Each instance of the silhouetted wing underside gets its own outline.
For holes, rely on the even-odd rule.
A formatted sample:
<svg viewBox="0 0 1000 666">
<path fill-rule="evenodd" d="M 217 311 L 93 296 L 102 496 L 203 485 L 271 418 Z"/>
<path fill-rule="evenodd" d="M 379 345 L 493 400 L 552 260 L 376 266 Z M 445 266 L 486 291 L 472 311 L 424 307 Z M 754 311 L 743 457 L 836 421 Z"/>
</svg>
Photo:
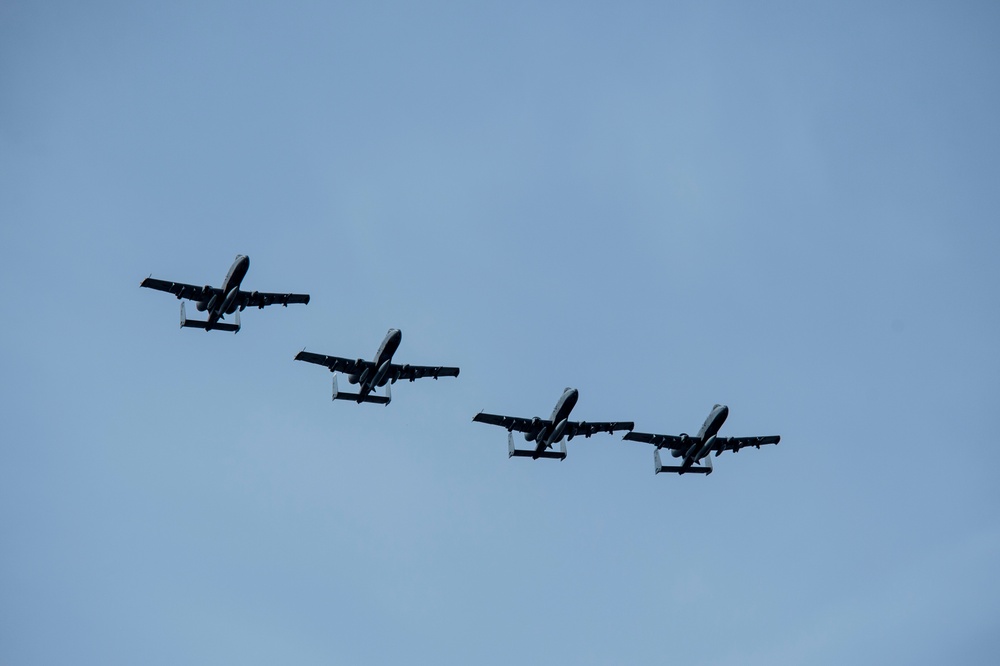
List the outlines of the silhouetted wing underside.
<svg viewBox="0 0 1000 666">
<path fill-rule="evenodd" d="M 479 422 L 503 427 L 510 431 L 515 430 L 519 432 L 528 432 L 541 426 L 551 426 L 552 422 L 544 419 L 535 420 L 526 418 L 497 415 L 480 412 L 473 419 L 474 422 Z"/>
<path fill-rule="evenodd" d="M 637 432 L 632 431 L 625 435 L 623 439 L 627 440 L 636 441 L 652 444 L 660 448 L 680 448 L 682 440 L 680 436 Z"/>
<path fill-rule="evenodd" d="M 610 433 L 618 431 L 627 430 L 631 431 L 634 427 L 634 422 L 585 422 L 587 421 L 575 422 L 571 421 L 567 422 L 566 431 L 567 436 L 572 437 L 582 436 L 589 437 L 594 434 L 603 432 Z"/>
<path fill-rule="evenodd" d="M 406 380 L 413 381 L 417 379 L 428 377 L 438 378 L 439 377 L 457 377 L 459 374 L 459 368 L 455 367 L 403 365 L 391 364 L 389 372 L 389 376 L 395 380 Z"/>
<path fill-rule="evenodd" d="M 156 279 L 149 277 L 141 282 L 140 286 L 146 288 L 167 292 L 173 294 L 178 298 L 194 300 L 206 300 L 212 296 L 221 293 L 221 289 L 207 286 L 197 286 L 188 284 Z"/>
<path fill-rule="evenodd" d="M 327 367 L 332 372 L 341 372 L 351 374 L 361 374 L 366 368 L 370 368 L 374 366 L 373 362 L 356 359 L 349 359 L 312 353 L 302 350 L 295 356 L 295 360 L 303 361 Z"/>
<path fill-rule="evenodd" d="M 254 292 L 239 291 L 239 295 L 240 303 L 245 307 L 255 307 L 262 308 L 266 306 L 278 304 L 287 306 L 289 304 L 308 304 L 310 299 L 309 294 L 280 293 Z"/>
<path fill-rule="evenodd" d="M 737 451 L 742 448 L 750 446 L 758 447 L 762 445 L 771 444 L 777 444 L 780 440 L 780 436 L 762 436 L 760 437 L 737 437 L 717 438 L 713 449 L 718 453 L 725 451 Z"/>
</svg>

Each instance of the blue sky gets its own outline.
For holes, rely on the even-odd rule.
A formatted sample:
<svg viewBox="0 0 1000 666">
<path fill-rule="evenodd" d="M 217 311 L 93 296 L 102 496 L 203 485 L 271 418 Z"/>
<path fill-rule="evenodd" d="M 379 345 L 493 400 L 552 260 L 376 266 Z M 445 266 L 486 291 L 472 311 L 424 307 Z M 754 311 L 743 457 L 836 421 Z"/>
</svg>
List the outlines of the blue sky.
<svg viewBox="0 0 1000 666">
<path fill-rule="evenodd" d="M 0 273 L 6 292 L 6 322 L 0 333 L 0 535 L 0 661 L 13 664 L 652 663 L 668 659 L 691 664 L 994 663 L 1000 648 L 1000 527 L 995 414 L 998 396 L 1000 96 L 997 8 L 988 3 L 763 3 L 493 4 L 173 3 L 168 6 L 11 2 L 0 7 Z M 547 416 L 564 386 L 579 387 L 578 419 L 634 421 L 645 432 L 693 432 L 716 401 L 732 409 L 723 435 L 782 434 L 782 445 L 720 457 L 711 477 L 654 475 L 650 448 L 608 436 L 572 442 L 565 462 L 507 460 L 505 432 L 470 422 L 476 411 Z M 238 252 L 252 257 L 246 289 L 312 293 L 309 306 L 247 311 L 239 335 L 178 330 L 177 300 L 137 287 L 144 276 L 217 285 Z M 351 357 L 372 356 L 389 326 L 404 331 L 398 361 L 461 366 L 459 379 L 398 385 L 388 408 L 330 402 L 330 373 L 291 360 L 299 349 Z"/>
</svg>

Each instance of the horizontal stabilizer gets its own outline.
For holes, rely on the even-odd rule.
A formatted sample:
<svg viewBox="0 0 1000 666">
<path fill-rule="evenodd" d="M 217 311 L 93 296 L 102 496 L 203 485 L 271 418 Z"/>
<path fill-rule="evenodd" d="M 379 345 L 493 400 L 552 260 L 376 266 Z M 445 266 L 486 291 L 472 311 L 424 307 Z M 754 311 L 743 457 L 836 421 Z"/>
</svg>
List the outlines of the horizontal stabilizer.
<svg viewBox="0 0 1000 666">
<path fill-rule="evenodd" d="M 354 393 L 340 392 L 332 399 L 337 400 L 351 400 L 360 403 L 371 403 L 387 405 L 391 402 L 390 398 L 373 394 L 370 394 L 362 399 L 359 393 Z"/>
<path fill-rule="evenodd" d="M 659 453 L 659 448 L 654 453 L 654 465 L 655 475 L 664 472 L 670 472 L 680 474 L 690 473 L 693 474 L 711 474 L 713 470 L 710 458 L 706 457 L 704 465 L 692 465 L 688 467 L 680 466 L 666 466 L 662 465 Z"/>
<path fill-rule="evenodd" d="M 391 395 L 387 392 L 387 396 L 381 396 L 371 393 L 362 398 L 360 393 L 343 392 L 338 390 L 337 377 L 338 376 L 334 375 L 333 382 L 333 387 L 332 400 L 348 400 L 360 403 L 370 403 L 388 405 L 391 401 Z"/>
<path fill-rule="evenodd" d="M 543 451 L 531 450 L 524 450 L 516 449 L 514 445 L 512 433 L 508 432 L 509 450 L 509 457 L 521 457 L 540 458 L 564 460 L 567 454 L 564 441 L 559 451 L 541 450 Z"/>
<path fill-rule="evenodd" d="M 537 452 L 534 450 L 519 450 L 515 449 L 513 452 L 509 453 L 509 457 L 518 457 L 541 458 L 564 460 L 567 455 L 565 451 L 547 451 Z"/>
<path fill-rule="evenodd" d="M 217 322 L 210 327 L 208 321 L 203 321 L 187 319 L 183 301 L 180 310 L 180 325 L 182 328 L 187 327 L 198 328 L 206 330 L 217 330 L 237 333 L 241 329 L 238 312 L 236 315 L 236 322 L 233 324 L 222 322 Z"/>
<path fill-rule="evenodd" d="M 198 328 L 206 330 L 217 330 L 237 333 L 240 329 L 240 326 L 223 322 L 218 322 L 209 327 L 208 322 L 187 319 L 183 322 L 182 327 L 187 327 Z"/>
<path fill-rule="evenodd" d="M 713 472 L 711 468 L 695 466 L 686 469 L 681 466 L 660 466 L 655 469 L 655 473 L 667 472 L 671 472 L 680 474 L 684 474 L 688 473 L 693 474 L 703 474 L 707 475 Z"/>
</svg>

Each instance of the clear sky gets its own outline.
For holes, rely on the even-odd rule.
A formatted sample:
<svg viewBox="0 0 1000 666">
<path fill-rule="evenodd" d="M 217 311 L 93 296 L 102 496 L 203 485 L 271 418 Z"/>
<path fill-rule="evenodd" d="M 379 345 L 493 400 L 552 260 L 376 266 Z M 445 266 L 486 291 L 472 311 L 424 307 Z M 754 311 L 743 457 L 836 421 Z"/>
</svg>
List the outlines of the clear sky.
<svg viewBox="0 0 1000 666">
<path fill-rule="evenodd" d="M 628 3 L 18 2 L 0 3 L 0 275 L 6 307 L 0 342 L 0 658 L 4 664 L 651 664 L 995 664 L 1000 653 L 1000 501 L 997 402 L 1000 397 L 1000 10 L 995 3 Z M 505 431 L 470 422 L 477 411 L 546 417 L 566 385 L 581 390 L 575 418 L 634 421 L 639 431 L 694 432 L 715 402 L 731 406 L 722 435 L 782 435 L 781 445 L 721 456 L 711 477 L 654 475 L 651 447 L 606 435 L 571 442 L 566 461 L 508 460 Z M 239 335 L 178 329 L 178 301 L 138 286 L 145 276 L 218 286 L 237 253 L 251 256 L 246 289 L 310 292 L 310 305 L 247 311 Z M 461 366 L 459 379 L 397 384 L 389 407 L 330 402 L 330 373 L 292 360 L 297 350 L 369 358 L 390 326 L 404 331 L 398 361 Z"/>
</svg>

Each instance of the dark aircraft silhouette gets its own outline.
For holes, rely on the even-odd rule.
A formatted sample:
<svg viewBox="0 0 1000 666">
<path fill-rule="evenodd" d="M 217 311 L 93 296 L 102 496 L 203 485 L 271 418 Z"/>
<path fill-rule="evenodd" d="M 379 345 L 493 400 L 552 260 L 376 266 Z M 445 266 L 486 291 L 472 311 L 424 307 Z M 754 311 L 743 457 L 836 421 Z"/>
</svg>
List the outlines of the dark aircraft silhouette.
<svg viewBox="0 0 1000 666">
<path fill-rule="evenodd" d="M 574 388 L 566 388 L 557 403 L 549 420 L 536 417 L 531 419 L 490 414 L 481 412 L 474 417 L 472 421 L 505 427 L 508 431 L 509 457 L 549 458 L 563 460 L 566 456 L 565 442 L 561 441 L 565 435 L 568 441 L 581 434 L 588 438 L 593 434 L 600 432 L 612 433 L 616 431 L 631 430 L 635 425 L 631 422 L 577 422 L 567 420 L 578 399 L 578 390 Z M 519 450 L 515 448 L 512 433 L 513 429 L 524 433 L 525 440 L 537 443 L 534 450 Z M 555 443 L 562 443 L 559 451 L 550 450 Z"/>
<path fill-rule="evenodd" d="M 188 327 L 236 332 L 241 329 L 239 312 L 249 306 L 263 307 L 274 304 L 308 303 L 310 299 L 309 294 L 290 294 L 242 291 L 240 287 L 249 267 L 250 261 L 248 256 L 238 254 L 220 288 L 205 285 L 204 287 L 156 279 L 149 277 L 143 280 L 139 286 L 172 293 L 179 299 L 197 300 L 196 309 L 208 313 L 208 319 L 205 321 L 187 320 L 183 301 L 181 304 L 180 327 Z M 227 315 L 235 313 L 235 323 L 225 323 L 221 321 Z"/>
<path fill-rule="evenodd" d="M 302 351 L 295 356 L 295 360 L 303 361 L 325 366 L 332 372 L 348 373 L 348 382 L 359 385 L 358 393 L 346 393 L 338 390 L 336 374 L 333 379 L 333 399 L 353 400 L 358 403 L 367 402 L 387 405 L 391 400 L 391 393 L 388 385 L 402 379 L 412 381 L 425 377 L 446 377 L 459 375 L 459 367 L 400 365 L 392 363 L 392 358 L 401 341 L 401 331 L 397 329 L 389 329 L 372 362 L 361 359 L 354 360 L 332 356 L 328 356 Z M 372 393 L 375 388 L 386 386 L 386 396 L 380 396 Z"/>
<path fill-rule="evenodd" d="M 656 446 L 654 453 L 655 473 L 665 472 L 710 474 L 713 470 L 709 454 L 714 450 L 717 457 L 724 451 L 730 450 L 735 452 L 747 446 L 754 446 L 759 449 L 762 444 L 777 444 L 780 440 L 780 436 L 747 437 L 718 437 L 717 433 L 727 418 L 729 411 L 728 406 L 716 404 L 706 419 L 697 435 L 691 436 L 684 433 L 678 436 L 631 432 L 625 435 L 623 439 L 648 443 Z M 659 448 L 670 448 L 673 457 L 683 459 L 679 466 L 662 466 L 659 454 Z"/>
</svg>

